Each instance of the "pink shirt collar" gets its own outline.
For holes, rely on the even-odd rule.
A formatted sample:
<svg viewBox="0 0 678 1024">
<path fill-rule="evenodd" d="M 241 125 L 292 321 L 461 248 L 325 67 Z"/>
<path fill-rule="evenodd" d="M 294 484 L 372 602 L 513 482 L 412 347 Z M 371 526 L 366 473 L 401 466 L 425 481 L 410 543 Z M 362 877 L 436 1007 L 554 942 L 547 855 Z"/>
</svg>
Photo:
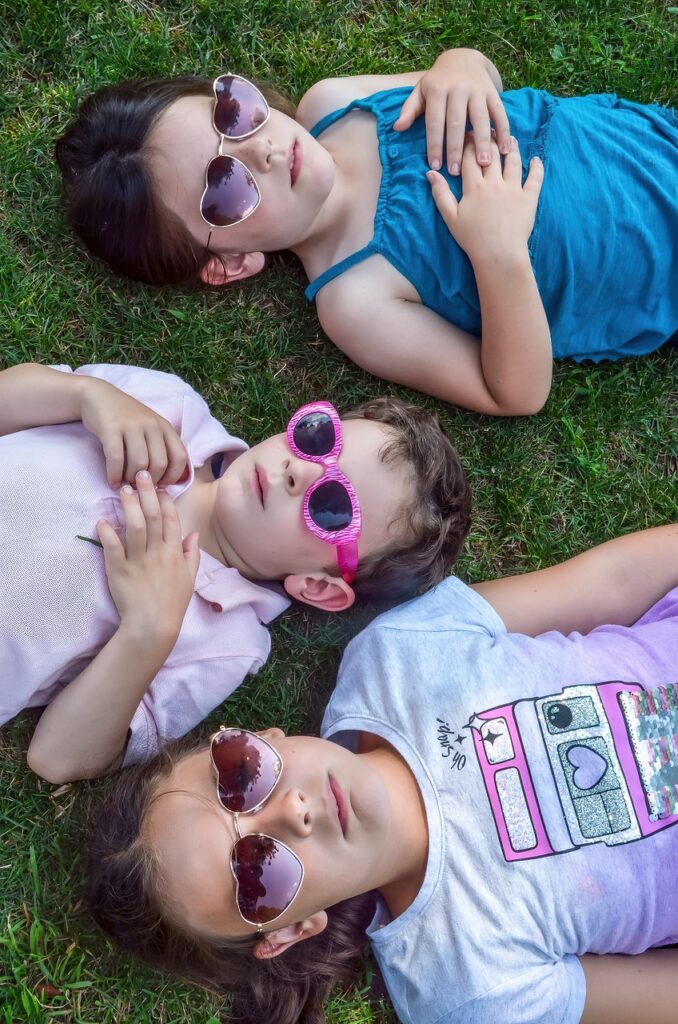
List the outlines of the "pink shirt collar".
<svg viewBox="0 0 678 1024">
<path fill-rule="evenodd" d="M 275 583 L 262 585 L 244 577 L 234 568 L 225 566 L 207 552 L 201 549 L 201 558 L 195 585 L 195 592 L 208 602 L 215 612 L 226 612 L 245 603 L 250 604 L 261 621 L 267 623 L 279 615 L 289 606 L 290 602 L 280 591 Z"/>
</svg>

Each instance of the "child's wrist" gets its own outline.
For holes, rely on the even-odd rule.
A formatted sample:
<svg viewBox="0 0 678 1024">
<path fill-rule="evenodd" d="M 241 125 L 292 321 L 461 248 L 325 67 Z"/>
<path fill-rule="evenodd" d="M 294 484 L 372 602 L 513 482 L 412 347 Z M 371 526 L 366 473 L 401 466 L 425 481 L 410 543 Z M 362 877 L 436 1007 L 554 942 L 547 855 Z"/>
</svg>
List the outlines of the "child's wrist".
<svg viewBox="0 0 678 1024">
<path fill-rule="evenodd" d="M 442 52 L 434 63 L 446 58 L 463 59 L 473 59 L 482 62 L 483 66 L 488 62 L 483 53 L 475 48 L 465 47 L 454 47 Z"/>
<path fill-rule="evenodd" d="M 527 242 L 517 245 L 513 243 L 505 248 L 500 245 L 492 244 L 483 247 L 473 254 L 468 255 L 476 274 L 485 272 L 512 271 L 532 270 Z"/>
<path fill-rule="evenodd" d="M 101 392 L 110 386 L 107 382 L 99 378 L 74 374 L 73 377 L 74 385 L 77 394 L 78 406 L 81 421 L 83 420 L 87 406 L 90 405 L 96 405 L 96 400 L 91 397 Z"/>
<path fill-rule="evenodd" d="M 159 621 L 156 617 L 129 613 L 125 613 L 121 617 L 118 633 L 119 638 L 125 642 L 131 653 L 144 659 L 160 660 L 162 664 L 173 648 L 178 638 L 182 622 L 176 623 L 167 620 Z"/>
</svg>

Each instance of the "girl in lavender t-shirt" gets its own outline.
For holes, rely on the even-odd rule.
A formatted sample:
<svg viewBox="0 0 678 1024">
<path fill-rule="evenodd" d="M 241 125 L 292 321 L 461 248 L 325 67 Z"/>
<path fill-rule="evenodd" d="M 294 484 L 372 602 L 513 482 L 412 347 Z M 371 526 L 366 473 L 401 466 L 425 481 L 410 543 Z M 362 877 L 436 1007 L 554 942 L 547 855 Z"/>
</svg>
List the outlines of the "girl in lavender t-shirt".
<svg viewBox="0 0 678 1024">
<path fill-rule="evenodd" d="M 675 1024 L 678 1001 L 678 948 L 678 937 L 678 525 L 621 537 L 554 568 L 469 587 L 450 577 L 431 592 L 378 617 L 348 648 L 318 737 L 287 737 L 277 728 L 256 736 L 237 729 L 215 734 L 213 745 L 167 756 L 113 794 L 95 838 L 90 902 L 96 918 L 125 947 L 222 992 L 233 992 L 236 1019 L 281 1024 L 313 1019 L 335 983 L 350 984 L 356 954 L 369 938 L 400 1021 L 417 1024 Z"/>
</svg>

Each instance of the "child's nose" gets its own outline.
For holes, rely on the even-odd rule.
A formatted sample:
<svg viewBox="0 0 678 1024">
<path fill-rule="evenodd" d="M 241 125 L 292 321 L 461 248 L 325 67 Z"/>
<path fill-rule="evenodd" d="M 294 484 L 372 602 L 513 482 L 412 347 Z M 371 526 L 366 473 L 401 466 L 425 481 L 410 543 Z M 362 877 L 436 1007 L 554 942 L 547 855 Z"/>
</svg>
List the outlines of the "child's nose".
<svg viewBox="0 0 678 1024">
<path fill-rule="evenodd" d="M 264 173 L 270 170 L 274 157 L 274 149 L 271 137 L 261 132 L 256 133 L 238 143 L 238 151 L 236 155 L 254 170 Z"/>
<path fill-rule="evenodd" d="M 311 834 L 313 828 L 314 816 L 311 809 L 310 801 L 306 793 L 298 787 L 291 787 L 272 801 L 269 807 L 263 808 L 261 812 L 266 811 L 266 825 L 274 836 L 278 836 L 284 841 L 286 836 L 297 838 L 304 838 Z"/>
<path fill-rule="evenodd" d="M 291 456 L 285 460 L 283 469 L 286 488 L 289 494 L 295 496 L 304 493 L 323 473 L 322 467 L 316 463 L 301 459 L 295 456 Z"/>
</svg>

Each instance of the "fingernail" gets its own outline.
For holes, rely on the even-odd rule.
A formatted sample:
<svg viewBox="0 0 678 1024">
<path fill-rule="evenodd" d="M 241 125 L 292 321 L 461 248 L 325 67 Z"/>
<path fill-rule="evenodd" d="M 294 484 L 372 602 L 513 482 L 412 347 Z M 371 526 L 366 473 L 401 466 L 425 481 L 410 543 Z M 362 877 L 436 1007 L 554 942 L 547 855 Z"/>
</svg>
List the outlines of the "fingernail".
<svg viewBox="0 0 678 1024">
<path fill-rule="evenodd" d="M 502 155 L 506 155 L 510 151 L 511 143 L 512 142 L 504 140 L 501 145 L 501 151 Z"/>
<path fill-rule="evenodd" d="M 489 155 L 486 151 L 482 151 L 479 156 L 480 161 L 485 162 L 489 162 Z"/>
<path fill-rule="evenodd" d="M 460 167 L 459 163 L 456 162 L 452 164 L 451 171 L 451 175 L 455 176 L 459 175 L 460 171 Z"/>
<path fill-rule="evenodd" d="M 431 162 L 430 166 L 432 170 L 438 171 L 439 170 L 441 166 L 441 162 L 438 158 L 434 158 Z"/>
<path fill-rule="evenodd" d="M 128 484 L 124 484 L 121 489 L 121 493 L 123 493 L 127 495 L 129 495 L 133 493 L 133 488 Z"/>
<path fill-rule="evenodd" d="M 150 475 L 148 471 L 146 470 L 140 470 L 137 474 L 137 478 L 145 481 L 146 480 L 150 479 Z"/>
</svg>

